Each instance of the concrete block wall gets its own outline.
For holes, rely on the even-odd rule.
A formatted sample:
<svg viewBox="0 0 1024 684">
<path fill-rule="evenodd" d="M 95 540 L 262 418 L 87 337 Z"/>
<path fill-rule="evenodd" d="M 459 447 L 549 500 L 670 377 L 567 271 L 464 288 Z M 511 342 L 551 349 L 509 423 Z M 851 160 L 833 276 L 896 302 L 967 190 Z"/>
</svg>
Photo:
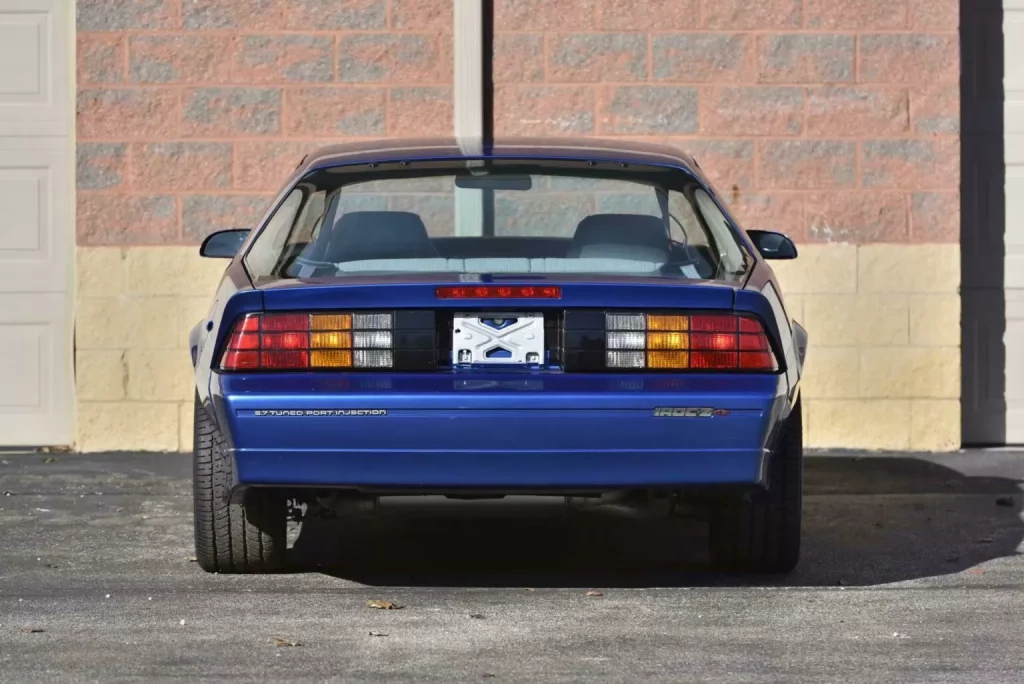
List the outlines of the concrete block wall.
<svg viewBox="0 0 1024 684">
<path fill-rule="evenodd" d="M 782 230 L 798 240 L 802 257 L 777 268 L 797 318 L 810 330 L 812 347 L 806 382 L 808 444 L 824 447 L 950 449 L 960 446 L 958 0 L 496 0 L 496 132 L 507 135 L 596 135 L 668 142 L 694 153 L 746 227 Z M 190 449 L 191 394 L 185 335 L 203 313 L 223 264 L 200 260 L 194 247 L 211 230 L 251 225 L 265 210 L 269 196 L 309 148 L 322 143 L 378 137 L 448 134 L 452 131 L 451 0 L 78 0 L 78 284 L 76 337 L 79 449 Z"/>
</svg>

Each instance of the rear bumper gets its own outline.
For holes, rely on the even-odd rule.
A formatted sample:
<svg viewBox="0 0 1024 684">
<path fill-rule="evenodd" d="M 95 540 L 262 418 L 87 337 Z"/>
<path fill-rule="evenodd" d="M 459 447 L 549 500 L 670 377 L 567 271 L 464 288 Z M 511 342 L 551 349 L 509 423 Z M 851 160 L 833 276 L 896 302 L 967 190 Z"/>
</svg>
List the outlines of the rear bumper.
<svg viewBox="0 0 1024 684">
<path fill-rule="evenodd" d="M 696 377 L 554 376 L 497 374 L 479 375 L 272 376 L 214 375 L 211 388 L 214 410 L 235 461 L 235 486 L 339 487 L 381 492 L 494 490 L 520 492 L 669 488 L 696 485 L 754 485 L 763 484 L 769 438 L 788 405 L 780 376 L 711 375 Z M 656 415 L 658 408 L 711 408 L 719 411 L 714 416 Z"/>
</svg>

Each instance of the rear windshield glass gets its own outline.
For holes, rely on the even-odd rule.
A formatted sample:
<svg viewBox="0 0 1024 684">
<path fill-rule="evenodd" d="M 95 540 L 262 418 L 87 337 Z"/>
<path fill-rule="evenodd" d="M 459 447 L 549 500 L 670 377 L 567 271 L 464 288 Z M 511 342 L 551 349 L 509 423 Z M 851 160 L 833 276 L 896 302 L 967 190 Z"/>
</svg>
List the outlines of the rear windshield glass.
<svg viewBox="0 0 1024 684">
<path fill-rule="evenodd" d="M 307 278 L 336 278 L 375 274 L 609 274 L 683 279 L 732 280 L 746 272 L 747 257 L 720 208 L 690 175 L 679 170 L 634 167 L 616 171 L 543 165 L 507 165 L 469 166 L 464 162 L 460 167 L 444 164 L 375 169 L 343 167 L 316 171 L 300 181 L 285 198 L 245 256 L 245 263 L 254 279 Z"/>
</svg>

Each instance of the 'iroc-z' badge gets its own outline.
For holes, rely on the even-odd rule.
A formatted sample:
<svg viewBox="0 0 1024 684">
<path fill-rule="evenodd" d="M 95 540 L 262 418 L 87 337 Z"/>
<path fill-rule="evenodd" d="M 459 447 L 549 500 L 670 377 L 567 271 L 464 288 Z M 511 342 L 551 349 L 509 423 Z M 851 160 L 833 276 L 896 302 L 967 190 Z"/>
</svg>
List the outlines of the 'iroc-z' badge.
<svg viewBox="0 0 1024 684">
<path fill-rule="evenodd" d="M 730 414 L 730 411 L 726 409 L 702 408 L 682 407 L 659 407 L 654 409 L 654 417 L 698 418 L 709 418 L 717 416 L 725 416 Z"/>
</svg>

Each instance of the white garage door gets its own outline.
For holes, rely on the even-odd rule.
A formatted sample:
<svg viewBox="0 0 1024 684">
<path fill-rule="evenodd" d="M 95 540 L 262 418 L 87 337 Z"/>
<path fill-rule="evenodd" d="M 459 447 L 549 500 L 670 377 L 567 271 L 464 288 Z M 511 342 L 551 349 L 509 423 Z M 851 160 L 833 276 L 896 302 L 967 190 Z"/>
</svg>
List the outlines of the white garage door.
<svg viewBox="0 0 1024 684">
<path fill-rule="evenodd" d="M 74 233 L 73 228 L 73 138 L 74 114 L 71 97 L 73 56 L 73 0 L 0 0 L 0 446 L 70 445 L 73 441 L 72 298 Z"/>
</svg>

